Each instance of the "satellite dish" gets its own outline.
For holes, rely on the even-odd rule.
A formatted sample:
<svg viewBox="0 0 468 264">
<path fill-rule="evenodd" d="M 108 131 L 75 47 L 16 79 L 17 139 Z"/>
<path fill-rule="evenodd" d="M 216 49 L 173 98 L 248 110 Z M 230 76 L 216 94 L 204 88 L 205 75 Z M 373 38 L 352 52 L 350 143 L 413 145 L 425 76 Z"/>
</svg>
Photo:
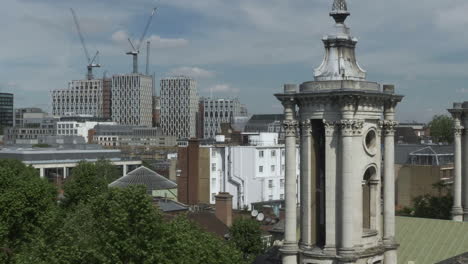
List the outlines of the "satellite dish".
<svg viewBox="0 0 468 264">
<path fill-rule="evenodd" d="M 264 222 L 267 224 L 270 224 L 272 222 L 272 218 L 268 217 L 267 216 Z"/>
<path fill-rule="evenodd" d="M 257 217 L 259 213 L 258 212 L 257 210 L 252 210 L 251 212 L 251 216 L 255 218 L 256 217 Z"/>
<path fill-rule="evenodd" d="M 257 221 L 262 222 L 263 221 L 265 217 L 263 213 L 259 213 L 256 218 Z"/>
<path fill-rule="evenodd" d="M 279 221 L 277 219 L 272 219 L 271 224 L 275 224 Z"/>
</svg>

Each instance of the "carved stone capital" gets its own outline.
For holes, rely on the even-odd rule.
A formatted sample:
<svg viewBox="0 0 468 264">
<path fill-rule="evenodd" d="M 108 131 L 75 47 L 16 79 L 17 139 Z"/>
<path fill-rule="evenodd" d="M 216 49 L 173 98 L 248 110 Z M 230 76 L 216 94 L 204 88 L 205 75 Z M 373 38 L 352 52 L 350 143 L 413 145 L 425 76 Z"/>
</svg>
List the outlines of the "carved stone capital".
<svg viewBox="0 0 468 264">
<path fill-rule="evenodd" d="M 309 120 L 304 120 L 299 123 L 301 136 L 310 136 L 312 132 L 312 128 L 311 121 Z"/>
<path fill-rule="evenodd" d="M 326 136 L 333 136 L 333 135 L 337 130 L 339 126 L 338 127 L 338 122 L 329 121 L 323 120 L 325 131 Z"/>
<path fill-rule="evenodd" d="M 296 120 L 284 120 L 282 125 L 286 136 L 293 136 L 295 137 L 297 133 L 298 123 Z"/>
<path fill-rule="evenodd" d="M 464 128 L 463 126 L 454 126 L 453 131 L 455 136 L 461 136 L 463 134 Z"/>
<path fill-rule="evenodd" d="M 362 120 L 350 119 L 345 119 L 340 121 L 339 125 L 341 130 L 342 136 L 354 136 L 361 135 L 362 133 L 364 123 Z"/>
<path fill-rule="evenodd" d="M 395 132 L 395 129 L 398 124 L 399 123 L 393 120 L 380 120 L 378 124 L 384 135 L 390 136 L 394 136 Z"/>
</svg>

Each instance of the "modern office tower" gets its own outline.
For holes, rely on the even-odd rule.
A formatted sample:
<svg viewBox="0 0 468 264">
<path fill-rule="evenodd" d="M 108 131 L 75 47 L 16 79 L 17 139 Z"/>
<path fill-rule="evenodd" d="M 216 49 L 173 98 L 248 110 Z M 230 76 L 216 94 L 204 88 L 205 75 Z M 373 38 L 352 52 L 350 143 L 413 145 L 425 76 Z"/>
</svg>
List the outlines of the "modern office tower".
<svg viewBox="0 0 468 264">
<path fill-rule="evenodd" d="M 215 138 L 216 134 L 221 132 L 221 123 L 230 123 L 233 117 L 237 116 L 241 116 L 242 106 L 237 98 L 228 99 L 218 98 L 203 98 L 200 100 L 203 104 L 203 111 L 202 115 L 203 123 L 203 138 L 207 139 L 210 138 Z"/>
<path fill-rule="evenodd" d="M 161 89 L 161 126 L 164 134 L 178 137 L 179 138 L 191 138 L 196 136 L 196 124 L 199 102 L 199 100 L 196 85 L 196 81 L 188 77 L 179 77 L 163 78 L 160 83 Z"/>
<path fill-rule="evenodd" d="M 14 115 L 13 106 L 14 98 L 13 94 L 9 93 L 0 93 L 0 129 L 2 129 L 2 127 L 12 127 L 14 124 Z"/>
<path fill-rule="evenodd" d="M 112 95 L 111 99 L 112 121 L 124 125 L 131 125 L 152 127 L 152 117 L 153 109 L 152 105 L 153 95 L 152 78 L 153 77 L 139 74 L 126 74 L 122 75 L 114 75 L 112 78 Z"/>
<path fill-rule="evenodd" d="M 93 79 L 91 80 L 76 80 L 69 82 L 69 85 L 68 89 L 59 89 L 51 91 L 52 101 L 52 114 L 56 116 L 79 115 L 91 115 L 97 117 L 104 117 L 103 108 L 103 79 Z"/>
</svg>

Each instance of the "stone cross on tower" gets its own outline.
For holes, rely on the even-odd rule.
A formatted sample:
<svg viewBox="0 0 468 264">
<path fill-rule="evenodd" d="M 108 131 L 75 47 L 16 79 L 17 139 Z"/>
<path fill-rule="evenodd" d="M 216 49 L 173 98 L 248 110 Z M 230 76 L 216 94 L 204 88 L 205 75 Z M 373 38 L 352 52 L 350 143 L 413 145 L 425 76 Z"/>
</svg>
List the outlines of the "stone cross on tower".
<svg viewBox="0 0 468 264">
<path fill-rule="evenodd" d="M 313 81 L 304 82 L 299 86 L 292 84 L 284 85 L 284 93 L 274 94 L 284 105 L 284 127 L 286 134 L 286 140 L 285 237 L 281 251 L 283 264 L 329 264 L 333 263 L 346 264 L 366 263 L 371 264 L 397 264 L 395 232 L 394 140 L 395 128 L 395 107 L 404 97 L 395 93 L 394 85 L 382 85 L 366 80 L 366 72 L 360 68 L 356 61 L 355 48 L 357 41 L 350 33 L 344 22 L 349 15 L 345 0 L 335 0 L 330 14 L 335 20 L 335 31 L 322 39 L 325 49 L 325 56 L 322 63 L 315 71 Z M 299 201 L 296 200 L 296 138 L 299 138 L 300 154 L 300 179 Z M 297 214 L 300 219 L 300 238 L 297 237 Z M 300 211 L 296 210 L 296 203 L 300 202 Z M 380 148 L 383 142 L 384 151 Z M 383 207 L 381 202 L 383 196 Z"/>
</svg>

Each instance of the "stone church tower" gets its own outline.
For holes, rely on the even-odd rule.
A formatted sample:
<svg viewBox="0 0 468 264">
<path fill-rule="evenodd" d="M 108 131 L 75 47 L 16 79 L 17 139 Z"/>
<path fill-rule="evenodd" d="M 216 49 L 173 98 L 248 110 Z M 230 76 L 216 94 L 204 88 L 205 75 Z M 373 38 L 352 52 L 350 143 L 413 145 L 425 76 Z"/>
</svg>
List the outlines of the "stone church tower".
<svg viewBox="0 0 468 264">
<path fill-rule="evenodd" d="M 349 14 L 345 0 L 335 0 L 330 15 L 335 21 L 333 33 L 324 37 L 325 55 L 323 62 L 315 71 L 314 80 L 302 83 L 299 87 L 290 84 L 284 86 L 284 93 L 274 95 L 283 103 L 285 117 L 284 126 L 286 137 L 286 206 L 285 239 L 281 250 L 283 263 L 334 264 L 342 263 L 377 264 L 397 264 L 395 232 L 394 149 L 395 106 L 402 100 L 403 96 L 395 94 L 394 85 L 382 85 L 366 80 L 366 72 L 358 65 L 355 55 L 356 38 L 352 37 L 345 21 Z M 300 211 L 296 210 L 295 148 L 297 138 L 299 138 L 301 164 L 300 169 Z M 298 214 L 300 219 L 299 228 L 295 225 Z M 296 236 L 298 228 L 301 237 Z"/>
</svg>

